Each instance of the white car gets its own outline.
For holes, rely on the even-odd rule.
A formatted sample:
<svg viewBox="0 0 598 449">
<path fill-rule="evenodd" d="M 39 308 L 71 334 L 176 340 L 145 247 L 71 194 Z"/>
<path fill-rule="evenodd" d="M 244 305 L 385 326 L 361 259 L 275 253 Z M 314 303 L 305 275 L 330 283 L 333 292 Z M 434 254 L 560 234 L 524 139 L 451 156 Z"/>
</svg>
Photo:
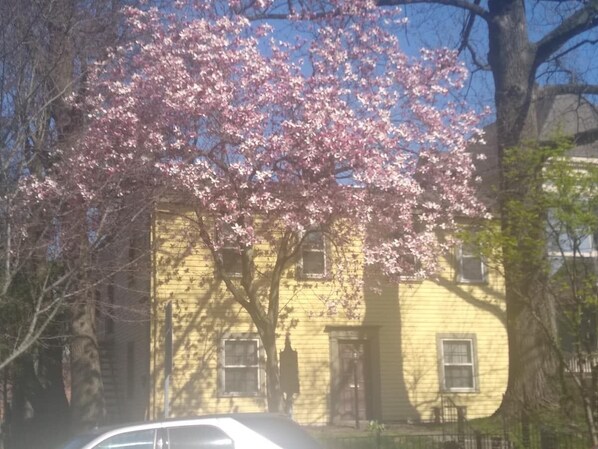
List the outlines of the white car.
<svg viewBox="0 0 598 449">
<path fill-rule="evenodd" d="M 62 449 L 322 449 L 318 442 L 296 423 L 282 415 L 259 413 L 241 414 L 218 415 L 132 424 L 115 427 L 99 428 L 74 438 Z"/>
</svg>

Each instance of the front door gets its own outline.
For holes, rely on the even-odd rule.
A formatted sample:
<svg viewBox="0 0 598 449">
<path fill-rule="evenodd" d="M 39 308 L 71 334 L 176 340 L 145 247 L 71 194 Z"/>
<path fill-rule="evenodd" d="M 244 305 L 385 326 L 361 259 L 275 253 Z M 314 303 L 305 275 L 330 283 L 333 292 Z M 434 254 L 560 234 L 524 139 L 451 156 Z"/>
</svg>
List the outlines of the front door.
<svg viewBox="0 0 598 449">
<path fill-rule="evenodd" d="M 367 401 L 368 386 L 366 373 L 367 359 L 367 340 L 338 341 L 340 369 L 339 389 L 338 418 L 343 421 L 353 421 L 364 420 L 368 418 Z"/>
</svg>

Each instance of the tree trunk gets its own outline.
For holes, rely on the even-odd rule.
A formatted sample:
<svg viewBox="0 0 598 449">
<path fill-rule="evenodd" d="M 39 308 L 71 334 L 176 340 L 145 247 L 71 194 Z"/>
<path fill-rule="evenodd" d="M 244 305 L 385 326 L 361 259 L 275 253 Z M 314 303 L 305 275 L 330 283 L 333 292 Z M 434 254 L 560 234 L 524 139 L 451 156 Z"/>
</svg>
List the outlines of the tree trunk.
<svg viewBox="0 0 598 449">
<path fill-rule="evenodd" d="M 537 189 L 542 189 L 541 175 L 531 178 L 521 171 L 521 160 L 508 158 L 508 149 L 521 148 L 522 141 L 537 139 L 535 113 L 531 105 L 535 79 L 534 50 L 528 38 L 523 0 L 494 0 L 489 2 L 490 19 L 489 26 L 489 59 L 494 77 L 497 124 L 497 139 L 501 179 L 501 194 L 499 200 L 502 232 L 507 242 L 504 249 L 504 263 L 506 292 L 507 326 L 509 345 L 509 368 L 508 385 L 501 409 L 506 412 L 524 409 L 532 410 L 553 403 L 555 398 L 551 379 L 557 375 L 558 365 L 553 346 L 556 340 L 555 309 L 554 301 L 544 291 L 547 279 L 545 263 L 545 217 L 541 211 L 521 217 L 513 205 L 518 204 L 518 208 L 536 210 Z M 541 169 L 541 160 L 537 167 L 523 167 L 528 173 Z M 522 151 L 534 151 L 530 148 Z"/>
<path fill-rule="evenodd" d="M 40 346 L 35 355 L 28 353 L 20 357 L 15 364 L 13 381 L 14 391 L 11 407 L 10 434 L 9 449 L 28 449 L 34 447 L 52 447 L 61 442 L 68 436 L 68 402 L 66 397 L 62 373 L 62 358 L 63 352 L 62 345 L 50 343 L 46 346 Z"/>
<path fill-rule="evenodd" d="M 57 442 L 69 436 L 69 404 L 66 395 L 63 374 L 63 356 L 64 346 L 62 340 L 56 340 L 47 343 L 45 347 L 40 348 L 38 360 L 37 373 L 37 378 L 41 388 L 41 393 L 38 399 L 34 404 L 36 416 L 45 426 L 45 438 L 41 441 L 44 445 L 55 446 L 49 442 Z"/>
<path fill-rule="evenodd" d="M 284 410 L 283 398 L 281 390 L 280 376 L 276 338 L 276 331 L 278 319 L 278 294 L 270 295 L 269 312 L 270 318 L 266 318 L 265 314 L 257 303 L 253 303 L 241 302 L 241 303 L 251 317 L 253 322 L 257 329 L 265 352 L 266 390 L 268 411 L 272 413 L 282 413 Z"/>
<path fill-rule="evenodd" d="M 91 293 L 83 294 L 71 305 L 72 317 L 71 370 L 72 387 L 71 400 L 71 422 L 75 430 L 84 430 L 103 423 L 105 415 L 105 408 L 103 394 L 103 386 L 101 377 L 99 351 L 95 328 L 95 301 Z"/>
<path fill-rule="evenodd" d="M 262 340 L 266 354 L 266 358 L 265 362 L 266 366 L 267 394 L 267 399 L 268 411 L 272 413 L 280 413 L 284 411 L 283 397 L 281 391 L 280 376 L 277 347 L 276 342 L 276 334 L 275 329 L 268 328 L 261 335 Z"/>
<path fill-rule="evenodd" d="M 95 300 L 85 267 L 81 267 L 82 273 L 79 287 L 80 292 L 70 305 L 71 319 L 71 396 L 71 425 L 75 431 L 85 430 L 104 422 L 105 412 L 98 346 L 95 327 Z M 54 63 L 52 82 L 52 89 L 56 97 L 51 104 L 52 115 L 55 120 L 59 147 L 71 145 L 76 139 L 83 126 L 83 113 L 67 102 L 66 98 L 74 91 L 78 96 L 85 93 L 83 73 L 77 73 L 76 66 L 78 60 L 83 65 L 88 55 L 81 56 L 77 52 L 74 31 L 75 22 L 77 18 L 77 4 L 71 0 L 57 0 L 56 5 L 48 19 L 51 59 Z M 78 252 L 73 252 L 78 259 L 75 263 L 86 264 L 89 259 L 89 239 L 87 225 L 87 218 L 83 213 L 77 228 L 80 248 Z"/>
<path fill-rule="evenodd" d="M 276 338 L 276 331 L 278 319 L 278 294 L 275 293 L 270 296 L 269 307 L 269 318 L 267 318 L 260 306 L 255 303 L 242 303 L 245 308 L 252 318 L 260 337 L 265 352 L 266 390 L 268 411 L 272 413 L 282 413 L 284 410 L 283 398 L 281 390 L 280 376 Z"/>
</svg>

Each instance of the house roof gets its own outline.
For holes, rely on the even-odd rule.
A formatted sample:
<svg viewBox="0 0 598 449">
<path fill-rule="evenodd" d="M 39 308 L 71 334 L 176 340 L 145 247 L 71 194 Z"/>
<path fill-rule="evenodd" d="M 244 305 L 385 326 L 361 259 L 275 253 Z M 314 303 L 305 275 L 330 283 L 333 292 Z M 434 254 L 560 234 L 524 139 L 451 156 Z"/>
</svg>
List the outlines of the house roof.
<svg viewBox="0 0 598 449">
<path fill-rule="evenodd" d="M 549 143 L 559 136 L 573 137 L 582 136 L 590 131 L 598 128 L 598 106 L 591 103 L 582 96 L 568 94 L 562 95 L 545 96 L 534 101 L 531 107 L 533 123 L 532 129 L 536 129 L 536 137 L 538 141 Z M 480 197 L 492 210 L 496 205 L 500 179 L 499 170 L 498 149 L 496 135 L 496 124 L 492 123 L 485 128 L 484 144 L 475 144 L 470 146 L 469 150 L 476 156 L 482 154 L 486 157 L 482 159 L 475 158 L 476 174 L 482 178 L 479 190 Z M 593 158 L 598 159 L 598 141 L 577 144 L 567 154 L 572 157 Z"/>
</svg>

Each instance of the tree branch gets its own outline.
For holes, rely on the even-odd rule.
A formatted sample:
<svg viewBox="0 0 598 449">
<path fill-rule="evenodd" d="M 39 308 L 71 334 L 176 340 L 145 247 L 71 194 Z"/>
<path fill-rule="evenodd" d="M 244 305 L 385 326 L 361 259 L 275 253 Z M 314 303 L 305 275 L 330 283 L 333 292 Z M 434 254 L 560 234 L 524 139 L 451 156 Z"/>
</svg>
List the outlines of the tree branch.
<svg viewBox="0 0 598 449">
<path fill-rule="evenodd" d="M 594 128 L 588 130 L 577 133 L 574 135 L 573 140 L 576 145 L 584 145 L 593 143 L 598 141 L 598 128 Z"/>
<path fill-rule="evenodd" d="M 471 56 L 473 64 L 480 70 L 486 71 L 490 71 L 491 69 L 490 65 L 479 60 L 478 56 L 474 48 L 473 48 L 468 42 L 466 46 Z"/>
<path fill-rule="evenodd" d="M 489 14 L 487 10 L 479 6 L 477 1 L 473 3 L 463 0 L 377 0 L 377 6 L 395 6 L 415 4 L 435 4 L 449 6 L 464 9 L 481 18 L 487 21 L 489 20 Z"/>
<path fill-rule="evenodd" d="M 473 53 L 473 52 L 469 44 L 469 40 L 470 36 L 476 17 L 475 13 L 470 12 L 469 16 L 465 25 L 461 33 L 461 43 L 458 49 L 459 54 L 463 52 L 463 50 L 467 48 Z M 474 0 L 474 4 L 479 6 L 481 0 Z M 476 59 L 474 56 L 474 61 Z"/>
<path fill-rule="evenodd" d="M 563 84 L 561 85 L 551 85 L 543 86 L 539 92 L 539 97 L 543 97 L 559 95 L 570 94 L 581 95 L 594 94 L 598 95 L 598 85 L 594 84 Z"/>
<path fill-rule="evenodd" d="M 553 56 L 550 60 L 554 60 L 558 59 L 575 50 L 583 46 L 584 45 L 594 45 L 598 43 L 598 39 L 585 39 L 581 41 L 564 50 L 560 53 Z"/>
<path fill-rule="evenodd" d="M 536 67 L 544 62 L 555 52 L 571 39 L 580 34 L 588 30 L 598 26 L 598 0 L 590 0 L 587 5 L 564 20 L 556 27 L 535 44 L 536 46 L 535 60 L 534 62 Z"/>
<path fill-rule="evenodd" d="M 477 0 L 473 3 L 463 0 L 377 0 L 377 6 L 396 6 L 416 4 L 435 4 L 459 8 L 470 12 L 474 15 L 488 21 L 489 17 L 488 11 L 479 5 L 479 1 Z M 277 13 L 270 13 L 266 12 L 252 15 L 247 17 L 250 21 L 261 20 L 287 20 L 292 15 L 298 16 L 307 19 L 318 19 L 333 15 L 339 10 L 337 9 L 334 10 L 316 13 L 305 13 L 301 14 L 296 11 Z"/>
</svg>

